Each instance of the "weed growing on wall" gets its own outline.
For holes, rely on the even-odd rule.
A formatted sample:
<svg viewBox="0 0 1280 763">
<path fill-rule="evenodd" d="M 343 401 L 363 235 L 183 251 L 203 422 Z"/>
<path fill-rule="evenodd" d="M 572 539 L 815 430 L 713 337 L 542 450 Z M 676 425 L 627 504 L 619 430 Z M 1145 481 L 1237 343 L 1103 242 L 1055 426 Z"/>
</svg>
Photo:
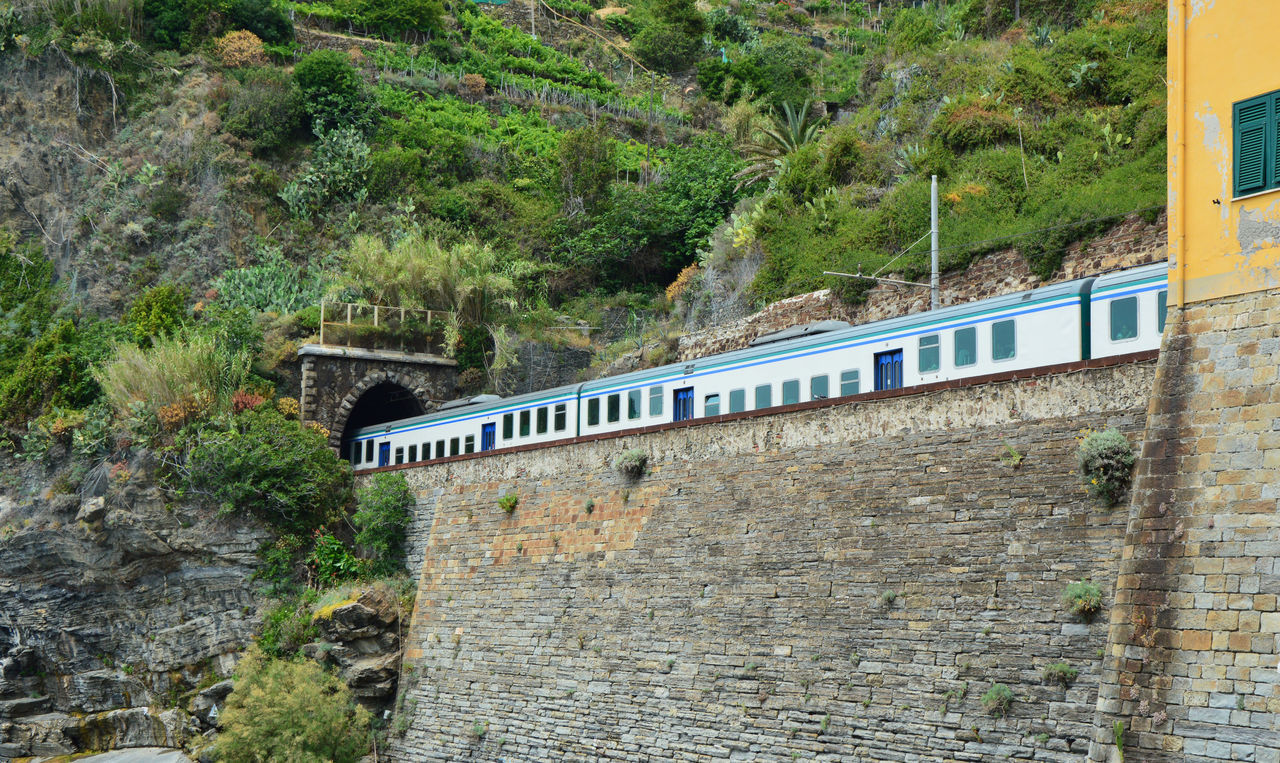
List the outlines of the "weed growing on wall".
<svg viewBox="0 0 1280 763">
<path fill-rule="evenodd" d="M 1135 455 L 1132 447 L 1126 437 L 1115 428 L 1103 431 L 1085 430 L 1081 433 L 1077 455 L 1081 478 L 1092 497 L 1100 499 L 1107 507 L 1114 506 L 1129 486 Z"/>
<path fill-rule="evenodd" d="M 511 492 L 500 497 L 498 501 L 498 506 L 508 515 L 513 514 L 519 503 L 519 494 Z"/>
<path fill-rule="evenodd" d="M 982 696 L 981 701 L 984 708 L 992 715 L 1006 716 L 1009 708 L 1015 698 L 1012 692 L 1005 684 L 996 683 Z"/>
<path fill-rule="evenodd" d="M 1063 599 L 1072 613 L 1086 619 L 1090 618 L 1100 610 L 1102 605 L 1102 593 L 1098 586 L 1088 581 L 1078 581 L 1068 585 L 1063 594 Z"/>
<path fill-rule="evenodd" d="M 1077 669 L 1072 668 L 1064 663 L 1053 663 L 1045 668 L 1043 674 L 1043 680 L 1047 683 L 1061 683 L 1064 687 L 1068 686 L 1075 680 L 1079 673 Z"/>
<path fill-rule="evenodd" d="M 643 449 L 630 449 L 618 455 L 613 462 L 613 469 L 626 479 L 634 481 L 640 479 L 647 472 L 648 455 Z"/>
</svg>

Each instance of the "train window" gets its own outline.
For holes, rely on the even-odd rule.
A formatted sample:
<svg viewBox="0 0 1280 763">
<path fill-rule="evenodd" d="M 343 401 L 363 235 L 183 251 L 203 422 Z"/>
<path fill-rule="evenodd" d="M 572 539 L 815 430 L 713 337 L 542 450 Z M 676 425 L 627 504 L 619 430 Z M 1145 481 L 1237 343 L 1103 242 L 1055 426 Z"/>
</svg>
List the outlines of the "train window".
<svg viewBox="0 0 1280 763">
<path fill-rule="evenodd" d="M 1167 305 L 1167 297 L 1168 293 L 1165 289 L 1157 293 L 1157 327 L 1158 333 L 1163 333 L 1166 321 Z"/>
<path fill-rule="evenodd" d="M 408 462 L 412 463 L 417 461 L 417 445 L 408 445 L 408 451 L 407 458 Z"/>
<path fill-rule="evenodd" d="M 503 440 L 509 440 L 514 438 L 514 414 L 508 413 L 503 416 L 502 422 L 503 428 Z"/>
<path fill-rule="evenodd" d="M 620 420 L 620 394 L 614 394 L 607 397 L 607 423 L 613 423 Z"/>
<path fill-rule="evenodd" d="M 374 444 L 373 440 L 366 441 L 365 459 L 363 459 L 367 462 L 372 462 L 374 457 Z"/>
<path fill-rule="evenodd" d="M 628 391 L 628 419 L 632 420 L 640 418 L 643 395 L 643 390 L 639 389 Z"/>
<path fill-rule="evenodd" d="M 592 398 L 587 401 L 587 426 L 594 426 L 599 425 L 600 421 L 600 398 Z"/>
<path fill-rule="evenodd" d="M 800 381 L 797 379 L 784 381 L 782 385 L 782 404 L 785 405 L 795 404 L 800 402 Z"/>
<path fill-rule="evenodd" d="M 706 395 L 704 402 L 704 416 L 716 416 L 720 414 L 720 396 L 717 394 Z"/>
<path fill-rule="evenodd" d="M 919 369 L 920 373 L 934 372 L 938 371 L 940 366 L 940 338 L 938 334 L 920 337 L 918 351 Z"/>
<path fill-rule="evenodd" d="M 826 399 L 829 395 L 829 377 L 824 374 L 811 377 L 810 386 L 810 399 L 815 400 Z"/>
<path fill-rule="evenodd" d="M 745 389 L 732 390 L 729 394 L 729 413 L 735 413 L 745 411 Z"/>
<path fill-rule="evenodd" d="M 840 377 L 840 396 L 846 396 L 859 394 L 860 382 L 859 370 L 853 369 L 842 371 Z"/>
<path fill-rule="evenodd" d="M 456 437 L 450 439 L 450 456 L 456 456 L 460 454 L 460 438 Z"/>
<path fill-rule="evenodd" d="M 649 415 L 652 417 L 661 416 L 663 412 L 664 386 L 655 386 L 649 388 Z"/>
<path fill-rule="evenodd" d="M 1110 329 L 1110 341 L 1122 341 L 1136 338 L 1138 331 L 1138 301 L 1136 296 L 1112 300 L 1109 307 Z"/>
<path fill-rule="evenodd" d="M 976 327 L 966 327 L 954 331 L 954 363 L 957 368 L 975 364 L 977 359 L 976 346 Z"/>
<path fill-rule="evenodd" d="M 475 435 L 466 435 L 464 443 L 464 452 L 469 455 L 475 451 Z"/>
<path fill-rule="evenodd" d="M 436 442 L 435 456 L 437 459 L 446 457 L 446 441 L 442 439 Z"/>
<path fill-rule="evenodd" d="M 544 406 L 537 409 L 536 418 L 536 434 L 544 434 L 547 432 L 549 424 L 549 412 L 548 408 Z"/>
<path fill-rule="evenodd" d="M 1015 357 L 1016 349 L 1016 332 L 1014 320 L 997 321 L 992 324 L 992 360 L 1005 360 Z"/>
<path fill-rule="evenodd" d="M 772 403 L 772 386 L 769 384 L 758 385 L 755 389 L 754 398 L 755 403 L 753 408 L 760 409 L 771 407 Z"/>
<path fill-rule="evenodd" d="M 404 464 L 404 455 L 405 455 L 403 447 L 399 447 L 394 450 L 395 455 L 395 459 L 394 463 L 397 465 Z"/>
<path fill-rule="evenodd" d="M 363 450 L 363 445 L 359 441 L 352 443 L 351 456 L 351 461 L 353 465 L 359 465 L 361 462 L 361 458 Z"/>
<path fill-rule="evenodd" d="M 564 431 L 567 427 L 567 409 L 566 404 L 560 403 L 555 406 L 554 411 L 554 430 L 557 432 Z"/>
<path fill-rule="evenodd" d="M 531 418 L 529 410 L 524 410 L 519 412 L 519 435 L 521 438 L 530 436 L 530 420 Z"/>
</svg>

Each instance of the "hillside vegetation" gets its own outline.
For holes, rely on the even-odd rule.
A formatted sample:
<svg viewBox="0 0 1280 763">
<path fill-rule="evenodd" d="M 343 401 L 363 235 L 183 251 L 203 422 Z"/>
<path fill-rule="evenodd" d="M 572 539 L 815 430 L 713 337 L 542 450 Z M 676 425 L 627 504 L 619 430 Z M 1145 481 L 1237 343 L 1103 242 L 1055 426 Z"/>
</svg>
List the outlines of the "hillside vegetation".
<svg viewBox="0 0 1280 763">
<path fill-rule="evenodd" d="M 1104 230 L 1126 212 L 1156 213 L 1165 196 L 1164 15 L 1156 0 L 965 0 L 907 3 L 646 0 L 540 1 L 530 35 L 528 6 L 430 0 L 0 0 L 0 119 L 21 127 L 0 138 L 0 424 L 6 453 L 52 470 L 69 493 L 93 472 L 127 483 L 136 453 L 156 453 L 169 496 L 269 525 L 279 540 L 263 550 L 265 584 L 284 599 L 269 615 L 267 654 L 288 656 L 304 627 L 315 587 L 397 571 L 404 503 L 354 495 L 349 469 L 326 448 L 326 433 L 297 424 L 293 351 L 317 332 L 321 299 L 451 311 L 451 320 L 419 327 L 459 359 L 463 392 L 504 391 L 518 341 L 573 342 L 548 329 L 574 319 L 596 326 L 604 310 L 683 321 L 719 278 L 732 277 L 754 305 L 830 285 L 856 301 L 863 285 L 825 278 L 822 271 L 890 268 L 911 279 L 926 266 L 930 174 L 941 183 L 943 263 L 949 269 L 1011 242 L 1043 278 L 1055 272 L 1066 246 Z M 10 512 L 0 522 L 11 534 L 24 518 Z"/>
</svg>

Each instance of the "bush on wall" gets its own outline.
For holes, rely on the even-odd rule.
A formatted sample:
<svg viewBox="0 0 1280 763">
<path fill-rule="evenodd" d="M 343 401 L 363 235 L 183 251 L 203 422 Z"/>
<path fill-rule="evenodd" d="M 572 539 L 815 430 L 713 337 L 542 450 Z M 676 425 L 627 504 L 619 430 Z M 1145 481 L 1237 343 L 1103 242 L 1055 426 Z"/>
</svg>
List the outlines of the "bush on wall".
<svg viewBox="0 0 1280 763">
<path fill-rule="evenodd" d="M 1133 449 L 1125 436 L 1115 428 L 1102 431 L 1086 430 L 1079 439 L 1079 446 L 1077 454 L 1081 478 L 1090 494 L 1099 499 L 1108 507 L 1114 506 L 1130 484 L 1131 473 L 1136 459 Z"/>
</svg>

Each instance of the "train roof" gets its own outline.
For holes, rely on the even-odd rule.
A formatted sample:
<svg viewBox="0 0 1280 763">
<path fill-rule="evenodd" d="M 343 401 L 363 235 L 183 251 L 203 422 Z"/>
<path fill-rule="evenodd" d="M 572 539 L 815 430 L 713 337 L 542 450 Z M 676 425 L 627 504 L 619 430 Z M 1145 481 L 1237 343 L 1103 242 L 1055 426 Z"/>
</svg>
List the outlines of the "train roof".
<svg viewBox="0 0 1280 763">
<path fill-rule="evenodd" d="M 581 385 L 583 395 L 664 379 L 673 381 L 702 370 L 881 333 L 915 329 L 933 325 L 942 325 L 983 313 L 1001 311 L 1023 305 L 1079 296 L 1087 291 L 1092 279 L 1081 279 L 1018 293 L 998 296 L 972 302 L 841 329 L 803 333 L 795 337 L 692 360 L 686 363 L 676 364 L 598 379 Z"/>
<path fill-rule="evenodd" d="M 1168 265 L 1167 260 L 1147 265 L 1112 272 L 1099 276 L 1095 280 L 1093 288 L 1094 293 L 1106 292 L 1147 283 L 1155 283 L 1168 278 Z"/>
</svg>

